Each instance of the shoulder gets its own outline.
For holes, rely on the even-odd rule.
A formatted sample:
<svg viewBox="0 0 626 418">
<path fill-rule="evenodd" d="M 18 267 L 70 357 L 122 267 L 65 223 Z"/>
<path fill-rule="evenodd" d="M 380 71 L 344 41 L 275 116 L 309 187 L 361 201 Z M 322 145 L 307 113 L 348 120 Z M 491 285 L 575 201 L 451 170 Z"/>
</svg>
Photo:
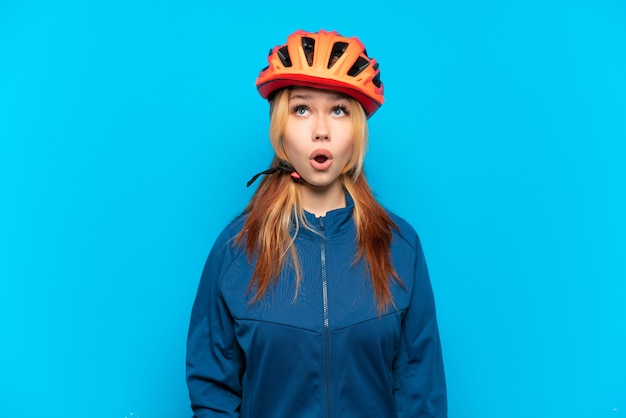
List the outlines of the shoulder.
<svg viewBox="0 0 626 418">
<path fill-rule="evenodd" d="M 247 215 L 241 214 L 243 215 L 239 215 L 229 222 L 222 230 L 216 239 L 214 247 L 217 246 L 222 246 L 233 242 L 239 234 L 244 226 Z"/>
<path fill-rule="evenodd" d="M 246 215 L 238 215 L 225 226 L 218 235 L 214 242 L 207 261 L 215 263 L 219 261 L 222 263 L 224 262 L 229 263 L 229 261 L 236 257 L 240 251 L 239 246 L 235 246 L 235 241 L 240 233 L 245 223 Z"/>
<path fill-rule="evenodd" d="M 228 223 L 217 236 L 205 261 L 198 290 L 199 294 L 214 291 L 220 284 L 222 280 L 230 269 L 232 265 L 242 258 L 243 250 L 240 245 L 235 245 L 235 241 L 245 222 L 245 217 L 238 216 Z"/>
<path fill-rule="evenodd" d="M 397 229 L 393 229 L 394 240 L 397 244 L 402 243 L 411 247 L 412 250 L 418 252 L 423 252 L 419 235 L 415 228 L 404 218 L 391 211 L 386 210 L 391 219 L 397 227 Z"/>
<path fill-rule="evenodd" d="M 415 242 L 418 238 L 417 232 L 413 226 L 406 219 L 391 211 L 386 210 L 390 218 L 397 227 L 396 234 L 400 237 L 410 242 Z"/>
</svg>

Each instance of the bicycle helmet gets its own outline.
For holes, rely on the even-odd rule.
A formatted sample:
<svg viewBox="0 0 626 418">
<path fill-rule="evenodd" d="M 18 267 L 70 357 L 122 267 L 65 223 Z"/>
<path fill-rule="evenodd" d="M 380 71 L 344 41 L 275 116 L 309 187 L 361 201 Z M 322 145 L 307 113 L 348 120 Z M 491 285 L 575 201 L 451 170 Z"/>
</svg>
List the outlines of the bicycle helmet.
<svg viewBox="0 0 626 418">
<path fill-rule="evenodd" d="M 293 85 L 335 90 L 346 94 L 361 103 L 365 110 L 368 118 L 383 104 L 383 85 L 380 79 L 379 65 L 375 59 L 369 57 L 362 42 L 356 37 L 345 38 L 335 31 L 308 32 L 299 30 L 289 36 L 285 45 L 277 46 L 270 50 L 268 57 L 268 66 L 261 70 L 256 82 L 257 89 L 263 98 L 268 99 L 279 89 Z"/>
</svg>

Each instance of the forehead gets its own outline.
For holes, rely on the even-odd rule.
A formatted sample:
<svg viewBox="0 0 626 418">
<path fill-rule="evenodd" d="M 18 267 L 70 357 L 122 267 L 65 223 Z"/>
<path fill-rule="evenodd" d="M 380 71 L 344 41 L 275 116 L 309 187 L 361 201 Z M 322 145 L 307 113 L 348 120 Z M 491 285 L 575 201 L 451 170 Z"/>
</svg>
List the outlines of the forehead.
<svg viewBox="0 0 626 418">
<path fill-rule="evenodd" d="M 289 99 L 308 99 L 315 100 L 334 101 L 343 100 L 348 98 L 348 96 L 340 92 L 332 90 L 312 88 L 308 87 L 293 87 L 290 91 Z"/>
</svg>

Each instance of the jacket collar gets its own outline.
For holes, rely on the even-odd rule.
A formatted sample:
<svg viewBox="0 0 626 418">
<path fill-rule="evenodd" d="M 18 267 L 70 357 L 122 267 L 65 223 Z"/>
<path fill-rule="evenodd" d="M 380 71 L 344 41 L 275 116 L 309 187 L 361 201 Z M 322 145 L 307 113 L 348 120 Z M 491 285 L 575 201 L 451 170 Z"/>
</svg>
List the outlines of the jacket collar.
<svg viewBox="0 0 626 418">
<path fill-rule="evenodd" d="M 342 234 L 354 228 L 354 224 L 352 218 L 352 214 L 354 206 L 353 198 L 346 191 L 345 195 L 346 201 L 346 207 L 337 209 L 327 212 L 325 216 L 317 217 L 310 212 L 304 211 L 305 219 L 313 231 L 305 227 L 300 227 L 300 233 L 307 236 L 319 236 L 320 233 L 327 238 Z"/>
</svg>

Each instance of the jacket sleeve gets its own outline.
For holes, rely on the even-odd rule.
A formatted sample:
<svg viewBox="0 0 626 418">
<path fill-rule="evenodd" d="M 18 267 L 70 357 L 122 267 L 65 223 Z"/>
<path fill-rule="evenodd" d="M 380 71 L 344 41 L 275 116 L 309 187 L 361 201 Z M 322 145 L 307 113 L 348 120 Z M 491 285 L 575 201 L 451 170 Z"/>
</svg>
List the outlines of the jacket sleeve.
<svg viewBox="0 0 626 418">
<path fill-rule="evenodd" d="M 234 335 L 234 322 L 219 291 L 219 281 L 232 260 L 230 241 L 222 238 L 223 232 L 211 250 L 203 271 L 192 310 L 187 341 L 186 377 L 194 418 L 225 417 L 238 417 L 241 401 L 241 376 L 244 369 L 241 352 Z"/>
<path fill-rule="evenodd" d="M 436 316 L 434 298 L 427 268 L 421 245 L 417 237 L 415 249 L 416 253 L 415 276 L 411 287 L 407 290 L 411 292 L 409 304 L 402 322 L 400 349 L 394 361 L 394 392 L 397 414 L 397 418 L 447 418 L 447 393 L 439 334 Z"/>
</svg>

